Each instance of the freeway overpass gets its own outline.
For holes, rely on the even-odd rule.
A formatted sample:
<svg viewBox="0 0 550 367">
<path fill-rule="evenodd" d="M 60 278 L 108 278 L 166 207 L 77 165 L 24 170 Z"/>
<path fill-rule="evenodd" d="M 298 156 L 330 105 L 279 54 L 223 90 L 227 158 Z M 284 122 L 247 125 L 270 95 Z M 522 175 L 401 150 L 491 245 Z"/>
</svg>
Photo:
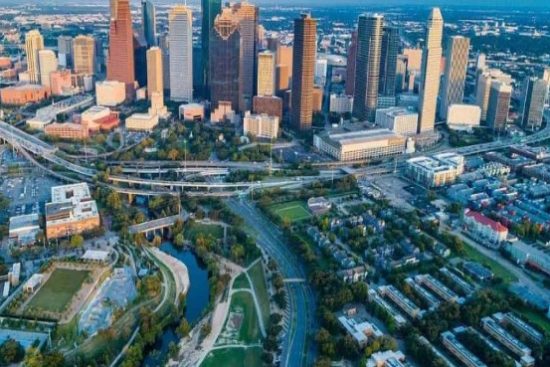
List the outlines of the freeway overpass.
<svg viewBox="0 0 550 367">
<path fill-rule="evenodd" d="M 147 235 L 152 232 L 165 229 L 172 226 L 179 220 L 187 221 L 189 216 L 185 211 L 180 214 L 176 215 L 145 222 L 139 224 L 133 225 L 128 228 L 130 234 L 144 233 Z"/>
</svg>

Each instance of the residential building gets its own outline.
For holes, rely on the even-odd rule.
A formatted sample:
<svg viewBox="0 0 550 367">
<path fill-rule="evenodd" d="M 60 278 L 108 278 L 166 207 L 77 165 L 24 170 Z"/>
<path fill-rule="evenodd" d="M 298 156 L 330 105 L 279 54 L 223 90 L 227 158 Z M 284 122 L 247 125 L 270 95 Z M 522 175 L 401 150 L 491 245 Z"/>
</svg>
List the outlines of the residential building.
<svg viewBox="0 0 550 367">
<path fill-rule="evenodd" d="M 489 218 L 478 212 L 471 210 L 466 210 L 464 214 L 464 223 L 472 234 L 492 244 L 499 244 L 507 239 L 509 229 L 500 223 Z"/>
<path fill-rule="evenodd" d="M 169 37 L 170 81 L 170 99 L 174 101 L 183 102 L 190 102 L 193 98 L 193 46 L 192 23 L 193 19 L 191 9 L 184 5 L 176 5 L 169 11 Z"/>
<path fill-rule="evenodd" d="M 51 188 L 51 202 L 46 204 L 45 209 L 46 237 L 50 240 L 82 233 L 88 231 L 92 230 L 100 226 L 100 218 L 96 202 L 92 198 L 88 185 L 85 183 L 79 183 L 62 186 L 56 186 Z"/>
<path fill-rule="evenodd" d="M 465 160 L 463 156 L 452 153 L 442 153 L 432 157 L 422 156 L 409 159 L 406 165 L 405 174 L 416 182 L 426 187 L 439 187 L 454 183 L 464 171 Z"/>
<path fill-rule="evenodd" d="M 25 34 L 25 49 L 27 60 L 27 70 L 29 77 L 29 81 L 32 83 L 37 84 L 41 82 L 40 75 L 39 51 L 44 49 L 44 41 L 42 36 L 38 30 L 31 30 Z"/>
<path fill-rule="evenodd" d="M 442 47 L 443 25 L 443 18 L 439 8 L 433 8 L 429 17 L 427 25 L 426 38 L 422 61 L 422 78 L 420 88 L 419 113 L 419 120 L 418 133 L 430 132 L 434 130 L 436 115 L 437 100 L 439 92 L 441 69 Z"/>
<path fill-rule="evenodd" d="M 357 38 L 358 43 L 357 48 L 355 78 L 355 88 L 353 112 L 354 117 L 363 120 L 374 121 L 378 98 L 380 77 L 380 64 L 382 47 L 383 29 L 384 20 L 382 15 L 378 14 L 361 14 L 358 19 Z"/>
<path fill-rule="evenodd" d="M 531 349 L 499 325 L 496 320 L 488 316 L 481 319 L 482 329 L 485 331 L 512 352 L 521 358 L 520 363 L 525 367 L 534 366 L 535 361 L 531 354 Z"/>
<path fill-rule="evenodd" d="M 43 86 L 49 90 L 51 90 L 51 81 L 50 74 L 55 71 L 56 71 L 58 67 L 58 63 L 57 58 L 54 51 L 47 49 L 42 50 L 38 51 L 38 55 L 40 70 L 40 82 Z"/>
<path fill-rule="evenodd" d="M 126 99 L 126 87 L 125 83 L 117 81 L 104 81 L 95 83 L 96 95 L 96 103 L 101 106 L 114 107 L 123 103 Z"/>
<path fill-rule="evenodd" d="M 258 115 L 247 112 L 244 117 L 243 124 L 243 134 L 246 135 L 250 134 L 251 136 L 259 138 L 272 139 L 277 139 L 279 132 L 279 118 L 275 116 L 270 116 L 266 114 L 262 114 Z"/>
<path fill-rule="evenodd" d="M 454 334 L 450 331 L 446 331 L 441 334 L 442 343 L 449 352 L 466 366 L 469 367 L 488 367 L 481 360 L 470 351 L 461 343 L 458 340 Z"/>
<path fill-rule="evenodd" d="M 73 39 L 73 49 L 74 71 L 76 74 L 89 75 L 95 75 L 96 67 L 96 55 L 95 50 L 96 46 L 96 42 L 94 38 L 90 36 L 79 35 Z"/>
<path fill-rule="evenodd" d="M 368 359 L 365 367 L 404 367 L 408 365 L 404 363 L 405 359 L 405 355 L 400 351 L 385 350 L 373 353 Z"/>
<path fill-rule="evenodd" d="M 107 67 L 107 80 L 121 82 L 125 84 L 126 94 L 126 99 L 131 100 L 134 94 L 135 76 L 134 53 L 134 45 L 132 25 L 132 19 L 129 0 L 111 0 L 111 11 L 109 35 L 109 49 Z"/>
<path fill-rule="evenodd" d="M 445 69 L 441 94 L 440 107 L 440 116 L 446 120 L 449 107 L 454 104 L 461 104 L 463 103 L 467 69 L 468 67 L 470 41 L 469 38 L 458 36 L 452 36 L 447 40 L 445 63 Z"/>
<path fill-rule="evenodd" d="M 290 118 L 292 127 L 298 131 L 307 131 L 311 129 L 313 113 L 313 97 L 315 64 L 317 28 L 317 21 L 308 14 L 302 14 L 300 18 L 294 20 L 294 40 L 292 72 L 292 83 L 291 106 Z"/>
<path fill-rule="evenodd" d="M 391 107 L 384 109 L 378 109 L 376 112 L 376 125 L 381 128 L 386 128 L 398 134 L 407 135 L 415 135 L 418 128 L 418 113 L 406 108 L 398 107 Z"/>
<path fill-rule="evenodd" d="M 360 347 L 364 347 L 371 338 L 378 338 L 383 336 L 383 334 L 376 325 L 365 320 L 361 317 L 357 317 L 355 313 L 356 309 L 353 307 L 346 310 L 343 313 L 337 317 L 340 324 L 351 337 L 357 342 Z"/>
</svg>

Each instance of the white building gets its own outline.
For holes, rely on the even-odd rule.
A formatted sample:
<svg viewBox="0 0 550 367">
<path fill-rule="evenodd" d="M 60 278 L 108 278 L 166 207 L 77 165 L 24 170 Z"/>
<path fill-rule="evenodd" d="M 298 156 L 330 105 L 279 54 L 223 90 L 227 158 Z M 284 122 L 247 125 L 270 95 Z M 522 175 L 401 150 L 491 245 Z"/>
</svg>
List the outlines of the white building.
<svg viewBox="0 0 550 367">
<path fill-rule="evenodd" d="M 278 137 L 279 129 L 279 118 L 275 116 L 270 116 L 266 114 L 252 114 L 248 111 L 245 115 L 243 123 L 243 134 L 246 135 L 250 134 L 252 136 L 260 138 L 272 139 L 276 139 Z"/>
<path fill-rule="evenodd" d="M 478 212 L 470 210 L 466 210 L 464 214 L 464 222 L 469 229 L 470 232 L 493 244 L 498 244 L 506 240 L 508 235 L 508 228 L 503 225 L 502 224 L 491 219 Z"/>
<path fill-rule="evenodd" d="M 399 367 L 406 366 L 401 362 L 405 361 L 405 355 L 400 351 L 396 351 L 389 350 L 373 353 L 367 362 L 366 367 Z"/>
<path fill-rule="evenodd" d="M 339 321 L 341 325 L 346 331 L 360 346 L 366 345 L 370 337 L 377 338 L 383 336 L 383 333 L 373 324 L 369 322 L 365 321 L 359 322 L 352 317 L 348 317 L 348 315 L 343 315 L 338 317 L 338 321 Z"/>
<path fill-rule="evenodd" d="M 422 156 L 409 159 L 406 165 L 406 175 L 418 183 L 427 187 L 440 187 L 455 182 L 458 177 L 464 172 L 464 157 L 453 153 L 442 153 L 432 157 Z"/>
<path fill-rule="evenodd" d="M 481 109 L 478 105 L 457 104 L 453 104 L 449 106 L 447 114 L 447 124 L 450 129 L 455 130 L 466 130 L 471 131 L 473 127 L 477 127 L 480 125 L 481 115 Z"/>
<path fill-rule="evenodd" d="M 38 51 L 39 66 L 40 72 L 40 83 L 47 88 L 51 88 L 51 81 L 50 74 L 58 69 L 58 61 L 54 51 L 47 49 Z"/>
<path fill-rule="evenodd" d="M 37 290 L 40 285 L 41 285 L 44 278 L 44 274 L 36 273 L 31 276 L 31 277 L 24 285 L 24 291 L 27 292 L 33 292 Z"/>
<path fill-rule="evenodd" d="M 125 83 L 116 81 L 103 81 L 96 83 L 96 103 L 101 106 L 114 107 L 123 103 L 126 99 L 126 90 Z"/>
<path fill-rule="evenodd" d="M 176 5 L 169 11 L 169 47 L 170 77 L 170 98 L 174 101 L 188 102 L 192 101 L 193 95 L 193 45 L 192 22 L 193 20 L 191 8 L 183 5 Z"/>
<path fill-rule="evenodd" d="M 328 60 L 326 59 L 317 59 L 315 65 L 315 84 L 320 86 L 324 86 L 326 84 L 328 69 Z"/>
<path fill-rule="evenodd" d="M 21 264 L 22 263 L 18 262 L 13 264 L 12 269 L 9 273 L 8 275 L 9 283 L 14 287 L 18 285 L 20 281 L 21 269 Z"/>
<path fill-rule="evenodd" d="M 185 121 L 203 121 L 205 118 L 205 110 L 204 105 L 196 103 L 191 103 L 193 104 L 188 104 L 180 105 L 179 110 L 180 119 L 182 119 Z"/>
<path fill-rule="evenodd" d="M 125 122 L 127 130 L 142 131 L 151 131 L 158 125 L 159 119 L 159 115 L 154 115 L 147 113 L 148 114 L 140 113 L 135 113 L 127 118 Z"/>
<path fill-rule="evenodd" d="M 415 111 L 400 107 L 391 107 L 384 109 L 380 109 L 376 111 L 376 125 L 382 128 L 388 129 L 396 133 L 406 135 L 413 135 L 417 133 L 419 115 Z"/>
<path fill-rule="evenodd" d="M 36 241 L 36 236 L 40 231 L 38 214 L 35 213 L 33 214 L 16 216 L 9 219 L 9 239 L 17 244 L 24 245 L 32 244 Z"/>
<path fill-rule="evenodd" d="M 330 112 L 342 114 L 347 113 L 351 113 L 353 106 L 353 96 L 342 94 L 341 95 L 335 94 L 330 94 Z"/>
</svg>

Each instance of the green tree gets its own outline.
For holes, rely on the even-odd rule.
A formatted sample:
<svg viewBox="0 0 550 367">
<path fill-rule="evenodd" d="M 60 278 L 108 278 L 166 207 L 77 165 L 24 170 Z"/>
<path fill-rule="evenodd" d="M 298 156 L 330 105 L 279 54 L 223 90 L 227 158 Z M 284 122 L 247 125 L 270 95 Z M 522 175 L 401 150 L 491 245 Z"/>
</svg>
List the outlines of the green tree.
<svg viewBox="0 0 550 367">
<path fill-rule="evenodd" d="M 179 247 L 183 247 L 185 240 L 183 232 L 179 232 L 174 238 L 174 244 Z"/>
<path fill-rule="evenodd" d="M 82 247 L 84 243 L 84 237 L 78 234 L 76 235 L 74 235 L 71 237 L 70 244 L 72 248 L 78 248 Z"/>
<path fill-rule="evenodd" d="M 21 362 L 24 358 L 25 352 L 22 346 L 16 341 L 12 339 L 7 339 L 0 347 L 0 364 L 5 365 L 9 365 L 9 364 Z"/>
<path fill-rule="evenodd" d="M 176 332 L 180 338 L 187 337 L 189 334 L 191 330 L 191 327 L 187 320 L 184 318 L 183 317 L 179 325 L 176 330 Z"/>
</svg>

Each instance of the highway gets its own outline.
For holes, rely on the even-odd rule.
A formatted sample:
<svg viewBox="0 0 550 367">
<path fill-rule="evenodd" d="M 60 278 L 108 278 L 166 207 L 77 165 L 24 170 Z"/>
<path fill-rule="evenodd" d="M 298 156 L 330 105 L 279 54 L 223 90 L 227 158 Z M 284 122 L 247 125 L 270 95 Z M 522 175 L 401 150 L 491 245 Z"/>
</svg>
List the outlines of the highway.
<svg viewBox="0 0 550 367">
<path fill-rule="evenodd" d="M 315 345 L 312 340 L 308 340 L 308 334 L 316 330 L 316 306 L 315 297 L 312 289 L 307 282 L 285 282 L 288 299 L 288 305 L 287 309 L 289 318 L 285 335 L 282 345 L 281 365 L 288 367 L 297 367 L 313 365 L 317 353 Z M 228 199 L 227 203 L 231 210 L 243 218 L 248 229 L 256 239 L 257 243 L 264 252 L 276 261 L 282 274 L 285 279 L 303 279 L 307 278 L 304 265 L 298 257 L 294 255 L 282 239 L 283 235 L 280 229 L 265 217 L 252 203 L 245 199 Z"/>
</svg>

